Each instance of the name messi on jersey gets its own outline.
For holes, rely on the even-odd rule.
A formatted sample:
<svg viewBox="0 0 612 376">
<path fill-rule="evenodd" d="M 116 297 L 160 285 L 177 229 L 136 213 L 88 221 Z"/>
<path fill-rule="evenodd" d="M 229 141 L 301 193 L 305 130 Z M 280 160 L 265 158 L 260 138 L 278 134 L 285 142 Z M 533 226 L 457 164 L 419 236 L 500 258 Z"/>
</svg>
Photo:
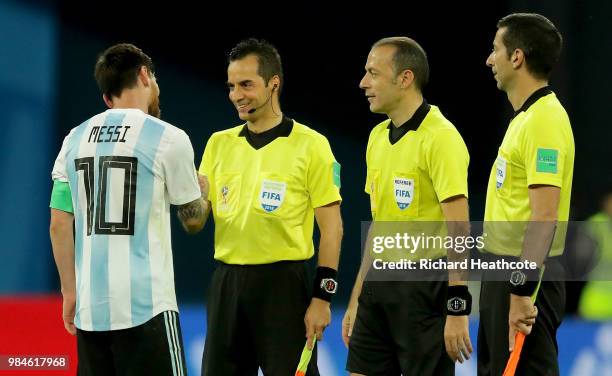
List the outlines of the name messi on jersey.
<svg viewBox="0 0 612 376">
<path fill-rule="evenodd" d="M 128 130 L 132 127 L 128 126 L 119 125 L 115 126 L 108 126 L 94 126 L 91 131 L 88 140 L 88 142 L 100 143 L 105 142 L 126 142 L 125 138 Z"/>
</svg>

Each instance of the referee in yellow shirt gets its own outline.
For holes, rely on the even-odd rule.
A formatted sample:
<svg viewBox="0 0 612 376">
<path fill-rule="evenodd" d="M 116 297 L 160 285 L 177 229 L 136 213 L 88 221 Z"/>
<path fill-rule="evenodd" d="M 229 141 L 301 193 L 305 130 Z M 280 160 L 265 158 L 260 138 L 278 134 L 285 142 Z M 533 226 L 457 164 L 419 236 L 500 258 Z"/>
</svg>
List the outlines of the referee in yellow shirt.
<svg viewBox="0 0 612 376">
<path fill-rule="evenodd" d="M 422 91 L 428 80 L 429 69 L 426 54 L 418 43 L 408 37 L 392 37 L 380 40 L 374 44 L 369 54 L 360 86 L 365 92 L 372 112 L 386 114 L 389 118 L 375 127 L 370 134 L 366 155 L 367 168 L 366 191 L 369 195 L 373 222 L 405 222 L 409 228 L 424 222 L 443 224 L 446 220 L 460 225 L 459 236 L 469 234 L 467 174 L 469 155 L 464 142 L 456 128 L 447 120 L 436 106 L 431 105 L 423 98 Z M 465 282 L 429 281 L 374 281 L 368 271 L 373 272 L 368 257 L 364 257 L 343 322 L 343 338 L 349 349 L 347 369 L 353 375 L 372 375 L 437 376 L 454 374 L 454 361 L 463 361 L 472 351 L 468 330 L 468 317 L 471 307 L 471 299 Z M 437 250 L 421 257 L 439 259 L 446 256 L 446 250 Z"/>
<path fill-rule="evenodd" d="M 498 22 L 492 51 L 486 62 L 491 68 L 499 89 L 505 92 L 515 112 L 504 137 L 490 175 L 487 192 L 485 212 L 485 241 L 483 257 L 512 259 L 537 263 L 538 269 L 518 269 L 505 272 L 505 281 L 500 281 L 488 271 L 483 277 L 480 300 L 480 322 L 478 338 L 478 375 L 501 375 L 514 345 L 515 334 L 519 331 L 527 335 L 518 364 L 516 375 L 558 375 L 556 331 L 562 320 L 565 304 L 565 287 L 563 279 L 563 266 L 559 258 L 563 251 L 569 213 L 574 159 L 574 144 L 572 131 L 568 115 L 548 85 L 550 73 L 561 53 L 562 37 L 550 20 L 538 14 L 510 14 Z M 535 306 L 530 297 L 537 292 Z M 543 265 L 546 273 L 540 275 Z M 540 279 L 545 279 L 537 289 Z"/>
<path fill-rule="evenodd" d="M 244 124 L 213 134 L 207 142 L 199 171 L 201 184 L 209 193 L 208 200 L 215 222 L 215 259 L 219 262 L 213 276 L 207 302 L 207 332 L 202 369 L 202 375 L 256 375 L 259 366 L 266 376 L 286 376 L 295 373 L 306 338 L 311 347 L 315 336 L 321 341 L 323 330 L 331 321 L 330 301 L 337 288 L 336 277 L 342 233 L 340 210 L 340 166 L 336 161 L 326 138 L 312 129 L 285 116 L 280 107 L 279 97 L 283 83 L 281 59 L 276 49 L 265 40 L 247 39 L 236 45 L 229 53 L 228 80 L 229 97 Z M 315 217 L 321 233 L 317 271 L 314 281 L 307 280 L 305 262 L 315 254 L 312 237 Z M 306 375 L 318 375 L 315 352 Z"/>
</svg>

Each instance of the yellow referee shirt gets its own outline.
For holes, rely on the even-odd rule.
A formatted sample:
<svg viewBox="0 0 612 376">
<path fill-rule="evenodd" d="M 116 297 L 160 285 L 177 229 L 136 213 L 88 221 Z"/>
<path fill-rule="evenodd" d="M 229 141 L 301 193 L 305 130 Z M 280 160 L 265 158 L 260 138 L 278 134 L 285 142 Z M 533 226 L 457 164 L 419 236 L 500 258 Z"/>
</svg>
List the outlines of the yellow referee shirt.
<svg viewBox="0 0 612 376">
<path fill-rule="evenodd" d="M 498 156 L 491 170 L 486 197 L 484 233 L 486 232 L 484 249 L 488 252 L 500 255 L 521 256 L 525 229 L 531 214 L 528 188 L 532 185 L 549 185 L 561 188 L 558 212 L 558 225 L 550 256 L 562 255 L 569 216 L 574 158 L 574 139 L 568 115 L 554 94 L 546 87 L 536 91 L 526 102 L 511 121 L 498 152 Z"/>
<path fill-rule="evenodd" d="M 403 127 L 408 126 L 412 128 L 393 144 L 390 135 L 392 125 L 391 120 L 383 121 L 371 131 L 366 152 L 367 172 L 365 191 L 369 194 L 373 221 L 378 222 L 409 221 L 426 221 L 432 224 L 442 224 L 445 220 L 440 203 L 448 198 L 460 195 L 468 196 L 467 173 L 469 162 L 469 154 L 463 139 L 452 123 L 445 118 L 436 106 L 429 105 L 424 101 L 415 114 Z M 446 250 L 440 248 L 426 254 L 415 254 L 416 257 L 436 257 L 446 256 Z M 437 231 L 441 227 L 428 225 L 426 232 Z M 379 234 L 383 228 L 393 228 L 384 224 L 376 226 Z M 425 233 L 425 235 L 440 235 L 440 233 Z M 415 231 L 416 224 L 410 228 Z"/>
<path fill-rule="evenodd" d="M 215 223 L 215 259 L 230 264 L 264 264 L 287 260 L 308 260 L 314 253 L 313 239 L 314 209 L 340 200 L 340 166 L 336 161 L 326 138 L 310 128 L 284 117 L 280 125 L 272 129 L 280 135 L 261 148 L 256 148 L 250 144 L 246 124 L 215 133 L 208 140 L 198 173 L 208 176 L 210 187 L 210 199 Z"/>
</svg>

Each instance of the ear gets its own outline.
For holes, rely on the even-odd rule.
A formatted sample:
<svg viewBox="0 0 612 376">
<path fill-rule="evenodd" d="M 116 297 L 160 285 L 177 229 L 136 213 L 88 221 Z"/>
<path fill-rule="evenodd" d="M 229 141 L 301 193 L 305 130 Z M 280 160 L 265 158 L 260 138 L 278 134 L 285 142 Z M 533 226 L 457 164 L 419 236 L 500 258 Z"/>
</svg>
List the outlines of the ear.
<svg viewBox="0 0 612 376">
<path fill-rule="evenodd" d="M 278 75 L 274 75 L 270 80 L 269 82 L 271 85 L 272 91 L 278 91 L 280 87 L 280 78 Z"/>
<path fill-rule="evenodd" d="M 407 69 L 403 71 L 402 71 L 399 76 L 400 84 L 400 88 L 405 89 L 412 85 L 414 81 L 414 74 L 412 70 L 408 69 Z"/>
<path fill-rule="evenodd" d="M 149 87 L 151 78 L 150 75 L 151 74 L 148 69 L 144 66 L 142 66 L 139 71 L 138 74 L 138 79 L 142 82 L 145 87 Z"/>
<path fill-rule="evenodd" d="M 111 109 L 113 108 L 113 103 L 111 99 L 105 94 L 103 94 L 103 100 L 107 107 Z"/>
<path fill-rule="evenodd" d="M 519 69 L 523 64 L 525 60 L 525 56 L 523 50 L 516 48 L 513 52 L 510 58 L 512 65 L 514 69 Z"/>
</svg>

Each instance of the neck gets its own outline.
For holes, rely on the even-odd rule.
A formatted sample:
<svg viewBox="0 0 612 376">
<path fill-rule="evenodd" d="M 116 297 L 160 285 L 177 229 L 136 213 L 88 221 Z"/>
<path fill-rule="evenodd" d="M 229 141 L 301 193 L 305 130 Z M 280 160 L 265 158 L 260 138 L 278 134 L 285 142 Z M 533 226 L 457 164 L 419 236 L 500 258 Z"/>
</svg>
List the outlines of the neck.
<svg viewBox="0 0 612 376">
<path fill-rule="evenodd" d="M 142 96 L 143 95 L 138 95 L 134 92 L 129 90 L 124 90 L 119 98 L 115 97 L 112 98 L 112 109 L 139 109 L 145 113 L 148 113 L 148 106 L 147 99 Z"/>
<path fill-rule="evenodd" d="M 408 93 L 405 97 L 401 99 L 395 109 L 389 112 L 388 115 L 392 121 L 395 127 L 399 127 L 407 121 L 411 119 L 423 102 L 423 97 L 421 93 Z"/>
<path fill-rule="evenodd" d="M 257 119 L 249 120 L 247 122 L 247 126 L 250 131 L 254 133 L 261 133 L 266 131 L 278 125 L 282 121 L 283 115 L 278 102 L 274 97 L 271 102 L 272 106 L 266 106 L 260 110 L 264 110 Z"/>
<path fill-rule="evenodd" d="M 510 102 L 512 106 L 514 111 L 518 111 L 532 94 L 539 89 L 548 86 L 548 81 L 546 80 L 536 79 L 529 75 L 526 75 L 523 80 L 518 80 L 515 86 L 507 91 L 507 95 Z"/>
</svg>

